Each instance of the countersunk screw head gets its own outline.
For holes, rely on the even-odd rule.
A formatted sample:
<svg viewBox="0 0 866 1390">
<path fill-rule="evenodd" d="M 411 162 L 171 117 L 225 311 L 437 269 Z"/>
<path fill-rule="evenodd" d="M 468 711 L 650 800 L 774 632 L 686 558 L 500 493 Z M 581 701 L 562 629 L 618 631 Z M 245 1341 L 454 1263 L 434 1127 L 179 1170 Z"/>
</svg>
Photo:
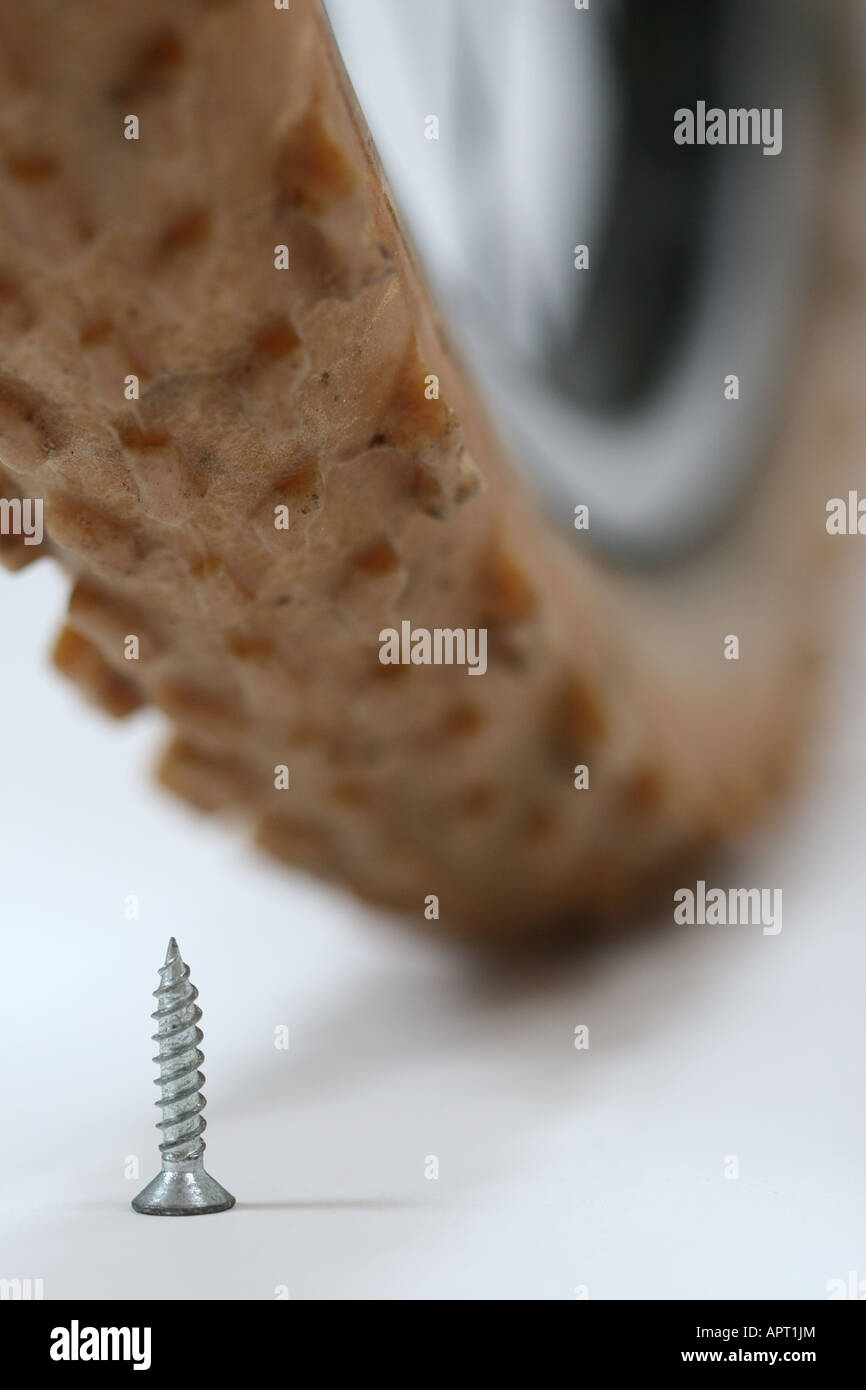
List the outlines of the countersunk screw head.
<svg viewBox="0 0 866 1390">
<path fill-rule="evenodd" d="M 206 1103 L 201 1091 L 205 1078 L 198 1068 L 205 1058 L 198 1047 L 204 1036 L 198 1024 L 202 1014 L 196 1003 L 198 992 L 189 980 L 189 967 L 183 962 L 175 938 L 171 938 L 160 974 L 161 982 L 154 994 L 159 1004 L 153 1016 L 159 1029 L 153 1037 L 159 1046 L 158 1057 L 160 1098 L 156 1103 L 163 1111 L 158 1126 L 163 1132 L 161 1171 L 131 1203 L 134 1210 L 142 1214 L 172 1216 L 207 1214 L 229 1210 L 236 1199 L 205 1171 L 203 1163 L 205 1121 L 201 1113 Z"/>
</svg>

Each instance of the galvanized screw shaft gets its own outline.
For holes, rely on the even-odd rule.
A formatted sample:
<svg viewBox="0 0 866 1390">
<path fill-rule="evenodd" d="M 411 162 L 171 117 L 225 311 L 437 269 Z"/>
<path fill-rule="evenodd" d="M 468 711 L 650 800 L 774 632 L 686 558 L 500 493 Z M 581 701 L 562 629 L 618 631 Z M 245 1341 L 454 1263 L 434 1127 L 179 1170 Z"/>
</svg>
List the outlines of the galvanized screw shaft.
<svg viewBox="0 0 866 1390">
<path fill-rule="evenodd" d="M 207 1124 L 201 1113 L 206 1103 L 200 1091 L 205 1079 L 199 1068 L 205 1057 L 198 1047 L 204 1036 L 198 1025 L 202 1015 L 196 1001 L 199 991 L 190 983 L 188 966 L 183 963 L 175 938 L 170 939 L 164 965 L 160 968 L 161 984 L 154 993 L 159 1005 L 152 1016 L 157 1022 L 158 1057 L 152 1059 L 159 1064 L 161 1098 L 157 1103 L 163 1116 L 157 1127 L 163 1131 L 162 1170 L 131 1203 L 138 1213 L 177 1216 L 213 1213 L 230 1209 L 236 1200 L 203 1169 L 204 1144 L 203 1133 Z"/>
</svg>

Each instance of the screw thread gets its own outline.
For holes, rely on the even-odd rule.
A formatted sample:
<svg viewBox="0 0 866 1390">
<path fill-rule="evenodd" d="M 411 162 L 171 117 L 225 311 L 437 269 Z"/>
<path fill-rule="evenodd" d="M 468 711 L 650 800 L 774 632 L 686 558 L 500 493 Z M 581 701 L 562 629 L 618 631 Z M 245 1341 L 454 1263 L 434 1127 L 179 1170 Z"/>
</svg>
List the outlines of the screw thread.
<svg viewBox="0 0 866 1390">
<path fill-rule="evenodd" d="M 161 982 L 154 995 L 158 1002 L 157 1010 L 150 1016 L 157 1022 L 157 1033 L 152 1036 L 160 1048 L 154 1060 L 159 1065 L 160 1075 L 155 1082 L 162 1094 L 156 1104 L 162 1109 L 162 1118 L 156 1126 L 164 1133 L 160 1147 L 164 1166 L 199 1161 L 205 1151 L 204 1133 L 206 1122 L 201 1113 L 207 1103 L 201 1091 L 205 1078 L 200 1069 L 204 1056 L 198 1045 L 204 1038 L 198 1024 L 203 1014 L 196 1003 L 199 991 L 191 984 L 189 967 L 182 960 L 176 941 L 171 938 L 164 965 L 159 970 Z"/>
</svg>

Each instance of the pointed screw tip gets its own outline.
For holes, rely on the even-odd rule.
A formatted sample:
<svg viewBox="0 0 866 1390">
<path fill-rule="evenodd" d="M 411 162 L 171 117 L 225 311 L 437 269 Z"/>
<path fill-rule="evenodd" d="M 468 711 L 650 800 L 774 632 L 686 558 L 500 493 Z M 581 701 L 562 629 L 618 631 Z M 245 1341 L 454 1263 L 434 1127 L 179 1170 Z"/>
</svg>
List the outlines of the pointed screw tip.
<svg viewBox="0 0 866 1390">
<path fill-rule="evenodd" d="M 172 960 L 179 959 L 180 953 L 176 939 L 172 936 L 169 941 L 165 958 L 165 964 L 169 964 Z"/>
</svg>

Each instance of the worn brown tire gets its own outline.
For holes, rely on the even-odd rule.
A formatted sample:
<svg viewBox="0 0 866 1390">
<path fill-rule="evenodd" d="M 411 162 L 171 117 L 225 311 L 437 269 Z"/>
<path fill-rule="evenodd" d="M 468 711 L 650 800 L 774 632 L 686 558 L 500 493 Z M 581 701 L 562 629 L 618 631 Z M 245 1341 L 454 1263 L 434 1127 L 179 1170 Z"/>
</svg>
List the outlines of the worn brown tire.
<svg viewBox="0 0 866 1390">
<path fill-rule="evenodd" d="M 166 785 L 205 811 L 237 812 L 256 824 L 259 843 L 282 858 L 422 918 L 425 895 L 438 894 L 444 923 L 489 936 L 608 921 L 743 827 L 787 779 L 804 726 L 822 627 L 825 499 L 857 482 L 866 430 L 858 371 L 864 359 L 864 134 L 858 110 L 839 111 L 828 162 L 825 226 L 784 427 L 749 507 L 713 548 L 667 575 L 627 577 L 592 560 L 542 510 L 494 437 L 446 340 L 401 229 L 318 0 L 294 0 L 288 13 L 254 0 L 155 0 L 136 8 L 103 0 L 53 1 L 0 15 L 0 492 L 45 500 L 46 550 L 71 574 L 74 588 L 55 663 L 116 717 L 152 702 L 175 726 L 159 775 Z M 489 629 L 489 671 L 475 680 L 460 666 L 382 667 L 378 632 L 405 619 L 417 626 Z M 40 553 L 6 536 L 2 554 L 13 569 Z M 722 659 L 727 634 L 740 636 L 740 662 Z M 589 765 L 590 790 L 574 790 L 574 765 Z M 274 528 L 274 506 L 289 504 L 290 530 Z M 441 400 L 425 398 L 427 374 L 441 378 Z M 289 766 L 290 790 L 275 790 L 275 766 Z M 124 117 L 138 115 L 140 139 L 124 139 Z M 140 378 L 140 400 L 123 398 L 128 375 Z M 124 659 L 127 636 L 140 638 L 139 661 Z M 285 244 L 291 269 L 275 269 L 275 246 Z"/>
</svg>

